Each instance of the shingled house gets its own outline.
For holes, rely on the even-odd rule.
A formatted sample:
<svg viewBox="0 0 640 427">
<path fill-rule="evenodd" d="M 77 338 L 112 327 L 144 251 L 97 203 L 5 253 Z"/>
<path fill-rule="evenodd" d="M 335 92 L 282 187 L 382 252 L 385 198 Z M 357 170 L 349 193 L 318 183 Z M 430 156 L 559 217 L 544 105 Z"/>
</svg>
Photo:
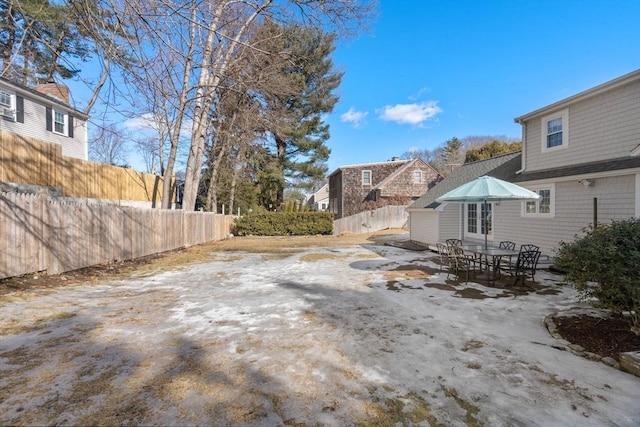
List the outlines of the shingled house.
<svg viewBox="0 0 640 427">
<path fill-rule="evenodd" d="M 372 204 L 384 205 L 395 204 L 403 202 L 407 204 L 421 196 L 443 178 L 435 169 L 419 158 L 411 160 L 401 160 L 395 158 L 390 161 L 384 162 L 342 166 L 329 175 L 329 209 L 336 219 L 355 214 L 369 209 Z"/>
</svg>

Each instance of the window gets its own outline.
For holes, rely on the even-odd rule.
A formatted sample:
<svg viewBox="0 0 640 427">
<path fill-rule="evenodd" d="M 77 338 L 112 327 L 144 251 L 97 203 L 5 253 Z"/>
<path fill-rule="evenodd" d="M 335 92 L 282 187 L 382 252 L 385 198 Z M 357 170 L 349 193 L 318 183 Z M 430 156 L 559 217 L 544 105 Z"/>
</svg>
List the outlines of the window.
<svg viewBox="0 0 640 427">
<path fill-rule="evenodd" d="M 55 133 L 66 134 L 65 129 L 66 129 L 66 125 L 65 114 L 62 113 L 54 110 L 54 131 Z"/>
<path fill-rule="evenodd" d="M 422 183 L 422 171 L 418 170 L 413 172 L 413 182 L 416 183 Z"/>
<path fill-rule="evenodd" d="M 531 216 L 550 217 L 554 216 L 555 212 L 554 200 L 555 196 L 554 191 L 554 186 L 552 185 L 547 187 L 532 188 L 530 189 L 540 195 L 540 199 L 533 201 L 527 201 L 523 203 L 523 216 Z"/>
<path fill-rule="evenodd" d="M 372 177 L 371 172 L 370 170 L 363 170 L 362 173 L 362 185 L 371 185 L 372 181 Z"/>
<path fill-rule="evenodd" d="M 7 92 L 0 90 L 0 107 L 9 108 L 9 110 L 12 106 L 11 98 L 11 94 L 7 93 Z"/>
<path fill-rule="evenodd" d="M 51 107 L 46 107 L 46 129 L 55 133 L 67 136 L 73 138 L 74 136 L 74 123 L 73 116 L 63 112 L 55 110 Z"/>
<path fill-rule="evenodd" d="M 473 238 L 484 239 L 485 231 L 488 236 L 492 236 L 492 205 L 489 203 L 486 204 L 482 203 L 471 203 L 466 205 L 465 217 L 466 225 L 465 235 Z M 486 216 L 486 225 L 482 219 Z"/>
<path fill-rule="evenodd" d="M 542 118 L 542 151 L 544 152 L 566 147 L 568 144 L 568 110 L 564 110 L 560 112 L 552 115 L 546 116 Z"/>
<path fill-rule="evenodd" d="M 0 116 L 11 119 L 15 119 L 15 111 L 13 107 L 12 94 L 9 93 L 3 90 L 0 90 Z"/>
</svg>

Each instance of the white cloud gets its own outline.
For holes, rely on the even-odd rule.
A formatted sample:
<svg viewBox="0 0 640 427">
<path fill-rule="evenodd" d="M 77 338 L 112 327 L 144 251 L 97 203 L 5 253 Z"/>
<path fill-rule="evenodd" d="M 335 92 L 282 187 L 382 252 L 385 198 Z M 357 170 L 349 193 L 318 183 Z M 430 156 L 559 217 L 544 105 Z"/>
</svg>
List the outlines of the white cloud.
<svg viewBox="0 0 640 427">
<path fill-rule="evenodd" d="M 157 127 L 153 119 L 151 114 L 147 114 L 133 118 L 127 119 L 124 123 L 124 127 L 129 130 L 135 131 L 140 130 L 156 130 Z"/>
<path fill-rule="evenodd" d="M 430 92 L 430 89 L 427 87 L 423 87 L 415 94 L 408 97 L 409 100 L 413 100 L 411 101 L 417 100 L 423 95 Z"/>
<path fill-rule="evenodd" d="M 156 132 L 158 128 L 157 124 L 153 118 L 152 114 L 147 113 L 147 114 L 126 120 L 123 125 L 126 129 L 134 132 L 139 131 L 139 132 L 152 131 Z M 180 134 L 182 138 L 186 138 L 190 137 L 192 125 L 192 120 L 184 118 L 181 129 Z"/>
<path fill-rule="evenodd" d="M 433 118 L 443 110 L 437 106 L 437 101 L 427 101 L 427 102 L 408 104 L 398 104 L 394 106 L 386 106 L 381 110 L 377 111 L 381 120 L 395 122 L 401 124 L 409 124 L 419 126 L 423 124 L 426 121 Z"/>
<path fill-rule="evenodd" d="M 342 122 L 352 123 L 352 127 L 356 128 L 360 127 L 362 123 L 367 116 L 368 112 L 361 112 L 357 111 L 352 107 L 345 113 L 340 116 Z"/>
</svg>

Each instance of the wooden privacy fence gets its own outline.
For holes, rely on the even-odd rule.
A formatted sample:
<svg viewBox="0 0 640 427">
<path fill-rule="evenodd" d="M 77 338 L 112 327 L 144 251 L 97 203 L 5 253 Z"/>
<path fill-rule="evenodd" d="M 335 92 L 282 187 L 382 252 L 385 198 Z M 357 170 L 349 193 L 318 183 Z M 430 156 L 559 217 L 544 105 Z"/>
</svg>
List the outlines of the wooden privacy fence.
<svg viewBox="0 0 640 427">
<path fill-rule="evenodd" d="M 346 232 L 357 234 L 370 232 L 393 228 L 401 228 L 406 225 L 408 217 L 406 210 L 407 206 L 386 206 L 378 209 L 363 212 L 336 220 L 334 222 L 333 235 L 339 235 Z"/>
<path fill-rule="evenodd" d="M 68 197 L 119 200 L 148 201 L 159 205 L 162 199 L 163 178 L 155 175 L 139 172 L 132 169 L 114 166 L 63 156 L 61 145 L 42 141 L 0 130 L 0 182 L 55 187 L 60 189 L 63 196 Z M 175 184 L 173 184 L 171 202 L 175 202 Z"/>
<path fill-rule="evenodd" d="M 55 200 L 43 195 L 0 193 L 0 278 L 12 277 L 45 270 L 48 274 L 56 274 L 81 268 L 121 260 L 126 260 L 225 238 L 230 232 L 235 216 L 203 212 L 193 212 L 177 210 L 143 209 L 116 205 L 111 203 L 66 201 Z"/>
</svg>

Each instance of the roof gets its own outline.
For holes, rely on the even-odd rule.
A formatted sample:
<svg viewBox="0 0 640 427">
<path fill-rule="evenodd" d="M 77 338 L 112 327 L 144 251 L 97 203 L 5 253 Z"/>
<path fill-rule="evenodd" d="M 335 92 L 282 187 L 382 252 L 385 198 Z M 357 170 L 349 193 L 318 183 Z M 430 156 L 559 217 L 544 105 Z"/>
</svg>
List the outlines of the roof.
<svg viewBox="0 0 640 427">
<path fill-rule="evenodd" d="M 640 69 L 632 72 L 594 87 L 582 92 L 524 115 L 513 119 L 517 123 L 521 123 L 537 116 L 543 115 L 556 110 L 564 108 L 568 105 L 601 94 L 601 93 L 629 83 L 640 78 Z"/>
<path fill-rule="evenodd" d="M 43 93 L 36 90 L 11 81 L 4 78 L 0 77 L 0 83 L 11 87 L 17 92 L 41 99 L 74 112 L 73 115 L 84 120 L 88 120 L 89 116 L 82 112 L 74 108 L 62 101 L 56 98 Z"/>
<path fill-rule="evenodd" d="M 487 159 L 465 164 L 455 170 L 409 206 L 409 209 L 424 208 L 435 208 L 441 204 L 435 201 L 440 196 L 466 183 L 483 175 L 488 175 L 508 181 L 512 180 L 515 173 L 521 166 L 521 152 L 515 152 Z"/>
<path fill-rule="evenodd" d="M 636 156 L 631 156 L 622 158 L 578 164 L 528 172 L 520 174 L 514 174 L 508 180 L 512 182 L 519 182 L 543 180 L 549 179 L 591 174 L 596 173 L 614 171 L 627 169 L 640 168 L 640 157 Z"/>
<path fill-rule="evenodd" d="M 515 183 L 553 179 L 629 169 L 640 168 L 640 157 L 633 156 L 609 160 L 592 162 L 529 172 L 519 173 L 521 166 L 521 152 L 516 152 L 471 163 L 465 164 L 454 171 L 443 180 L 409 206 L 409 209 L 428 208 L 434 209 L 440 205 L 435 199 L 458 187 L 483 175 L 487 175 Z"/>
<path fill-rule="evenodd" d="M 361 168 L 369 166 L 373 166 L 387 164 L 402 164 L 411 162 L 411 160 L 392 160 L 390 161 L 380 162 L 360 164 L 352 165 L 348 165 L 342 166 L 338 168 L 330 174 L 329 173 L 329 177 L 335 174 L 344 169 Z"/>
<path fill-rule="evenodd" d="M 438 176 L 442 175 L 422 159 L 418 157 L 410 161 L 406 164 L 402 166 L 392 173 L 377 185 L 375 189 L 381 189 L 394 180 L 398 176 L 404 172 L 404 171 L 417 163 L 421 163 L 426 166 L 433 170 Z"/>
</svg>

